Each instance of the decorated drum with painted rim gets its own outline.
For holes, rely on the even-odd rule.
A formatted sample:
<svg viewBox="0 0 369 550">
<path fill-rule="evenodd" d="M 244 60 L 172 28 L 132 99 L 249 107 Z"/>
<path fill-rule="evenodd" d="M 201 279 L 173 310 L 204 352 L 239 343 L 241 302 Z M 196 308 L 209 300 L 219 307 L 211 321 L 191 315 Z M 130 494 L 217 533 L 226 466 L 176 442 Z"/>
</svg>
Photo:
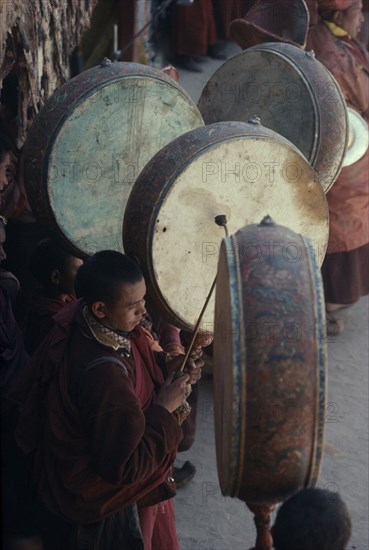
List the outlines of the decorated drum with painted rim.
<svg viewBox="0 0 369 550">
<path fill-rule="evenodd" d="M 252 505 L 271 505 L 282 501 L 304 487 L 314 485 L 318 477 L 322 456 L 324 417 L 326 406 L 327 353 L 326 346 L 324 297 L 320 272 L 310 240 L 274 222 L 268 215 L 261 223 L 246 226 L 222 242 L 217 270 L 213 366 L 216 448 L 219 482 L 223 494 L 239 498 Z"/>
</svg>

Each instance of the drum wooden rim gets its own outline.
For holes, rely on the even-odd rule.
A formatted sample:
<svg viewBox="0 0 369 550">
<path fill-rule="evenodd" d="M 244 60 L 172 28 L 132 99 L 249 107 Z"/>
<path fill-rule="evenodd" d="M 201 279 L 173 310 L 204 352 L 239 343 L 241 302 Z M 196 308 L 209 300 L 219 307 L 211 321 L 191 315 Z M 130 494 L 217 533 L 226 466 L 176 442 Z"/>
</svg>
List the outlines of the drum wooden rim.
<svg viewBox="0 0 369 550">
<path fill-rule="evenodd" d="M 226 268 L 219 265 L 219 269 L 228 275 L 227 289 L 220 291 L 229 293 L 229 303 L 233 305 L 232 322 L 232 340 L 233 344 L 232 365 L 224 365 L 225 356 L 218 353 L 221 349 L 221 332 L 216 331 L 214 341 L 214 412 L 218 474 L 222 495 L 240 498 L 251 504 L 260 505 L 271 505 L 281 501 L 280 491 L 273 494 L 274 472 L 272 463 L 269 477 L 271 488 L 268 494 L 263 494 L 263 489 L 258 488 L 258 479 L 249 476 L 255 475 L 255 468 L 250 475 L 247 468 L 252 465 L 251 452 L 255 440 L 251 439 L 247 440 L 246 434 L 252 434 L 252 426 L 247 433 L 248 422 L 255 422 L 248 406 L 248 399 L 255 388 L 251 378 L 248 386 L 248 375 L 253 361 L 246 343 L 246 333 L 234 329 L 238 321 L 244 327 L 243 309 L 244 305 L 243 286 L 240 276 L 242 264 L 239 255 L 239 243 L 236 235 L 223 239 L 219 262 L 226 260 Z M 309 377 L 313 399 L 313 413 L 312 430 L 310 434 L 311 451 L 307 463 L 301 462 L 301 467 L 305 477 L 288 479 L 288 468 L 285 474 L 289 484 L 290 495 L 303 487 L 314 486 L 318 478 L 322 459 L 326 404 L 327 364 L 327 357 L 325 327 L 325 305 L 319 267 L 314 256 L 311 252 L 311 244 L 308 239 L 301 237 L 301 242 L 306 252 L 306 281 L 310 281 L 312 309 L 310 313 L 316 320 L 312 336 L 314 348 L 314 364 L 309 366 L 310 372 Z M 232 415 L 227 425 L 231 436 L 224 440 L 224 429 L 221 425 L 227 412 L 230 412 L 230 402 L 224 402 L 221 395 L 229 396 L 228 383 L 231 388 L 231 399 L 236 405 L 232 410 Z M 257 395 L 266 403 L 273 398 L 273 388 L 267 380 L 262 390 L 260 384 Z M 271 443 L 266 439 L 262 447 L 268 457 Z M 222 318 L 221 310 L 216 310 L 216 317 Z M 227 372 L 232 370 L 232 383 Z M 259 491 L 259 496 L 255 499 L 255 492 Z M 229 460 L 228 469 L 224 461 Z"/>
</svg>

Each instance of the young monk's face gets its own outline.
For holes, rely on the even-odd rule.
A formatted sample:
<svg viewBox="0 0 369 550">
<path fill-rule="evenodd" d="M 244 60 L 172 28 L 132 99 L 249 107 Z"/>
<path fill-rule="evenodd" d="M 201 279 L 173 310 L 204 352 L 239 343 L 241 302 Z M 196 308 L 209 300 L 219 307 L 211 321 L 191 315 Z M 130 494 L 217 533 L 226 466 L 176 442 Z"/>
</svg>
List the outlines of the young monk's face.
<svg viewBox="0 0 369 550">
<path fill-rule="evenodd" d="M 349 8 L 341 13 L 342 17 L 340 25 L 353 39 L 359 34 L 364 18 L 362 10 L 362 2 L 360 1 L 354 4 Z"/>
<path fill-rule="evenodd" d="M 104 313 L 103 317 L 99 317 L 101 322 L 106 326 L 111 328 L 129 332 L 133 330 L 140 322 L 146 313 L 145 304 L 146 285 L 143 279 L 137 283 L 129 284 L 125 283 L 121 284 L 117 294 L 118 298 L 112 306 L 108 306 L 104 303 Z"/>
</svg>

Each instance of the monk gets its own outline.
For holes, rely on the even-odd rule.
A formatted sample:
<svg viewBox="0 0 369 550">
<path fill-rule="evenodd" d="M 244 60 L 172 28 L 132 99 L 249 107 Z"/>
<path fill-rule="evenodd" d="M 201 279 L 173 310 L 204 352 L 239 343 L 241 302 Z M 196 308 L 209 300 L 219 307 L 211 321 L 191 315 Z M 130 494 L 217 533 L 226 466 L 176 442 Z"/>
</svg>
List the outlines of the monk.
<svg viewBox="0 0 369 550">
<path fill-rule="evenodd" d="M 25 346 L 28 354 L 32 355 L 49 331 L 53 324 L 53 317 L 65 304 L 76 300 L 74 289 L 75 276 L 83 261 L 67 252 L 53 239 L 48 238 L 39 242 L 32 253 L 30 260 L 30 272 L 38 282 L 40 286 L 30 298 L 23 327 Z"/>
<path fill-rule="evenodd" d="M 213 58 L 218 59 L 226 59 L 226 55 L 219 48 L 213 4 L 211 0 L 196 0 L 191 4 L 187 5 L 173 4 L 171 23 L 172 36 L 173 60 L 175 66 L 194 72 L 203 72 L 199 63 L 201 59 L 208 55 Z"/>
<path fill-rule="evenodd" d="M 327 311 L 327 331 L 331 336 L 341 333 L 344 327 L 343 320 L 337 317 L 336 312 L 354 303 L 369 292 L 369 152 L 368 149 L 362 158 L 350 166 L 343 168 L 336 182 L 327 195 L 330 219 L 330 233 L 327 253 L 322 269 Z M 327 67 L 337 80 L 348 106 L 355 110 L 369 123 L 369 59 L 367 51 L 356 39 L 363 21 L 362 0 L 318 0 L 320 20 L 308 33 L 307 48 L 314 50 L 317 59 Z"/>
<path fill-rule="evenodd" d="M 164 353 L 154 354 L 140 323 L 145 314 L 145 282 L 138 266 L 122 253 L 102 250 L 87 260 L 77 273 L 75 285 L 77 295 L 84 298 L 64 307 L 55 317 L 56 324 L 30 361 L 12 391 L 12 399 L 23 407 L 16 431 L 17 440 L 23 451 L 32 457 L 33 479 L 44 507 L 46 520 L 42 538 L 46 550 L 92 549 L 117 550 L 124 548 L 147 550 L 178 550 L 173 506 L 174 484 L 171 476 L 173 464 L 182 435 L 181 423 L 187 414 L 181 408 L 188 394 L 188 386 L 197 382 L 201 375 L 202 360 L 188 359 L 183 376 L 174 376 L 182 357 L 167 360 Z"/>
<path fill-rule="evenodd" d="M 43 550 L 41 541 L 37 535 L 37 529 L 34 522 L 32 500 L 28 490 L 28 480 L 24 455 L 19 450 L 14 439 L 14 430 L 16 414 L 12 406 L 7 400 L 7 393 L 11 385 L 25 366 L 28 357 L 25 351 L 21 329 L 14 318 L 14 306 L 19 288 L 19 282 L 12 273 L 0 267 L 0 381 L 1 403 L 1 473 L 2 507 L 1 511 L 2 521 L 2 548 L 16 550 Z M 0 215 L 0 264 L 6 257 L 3 247 L 6 235 L 5 231 L 6 221 L 4 217 Z"/>
<path fill-rule="evenodd" d="M 31 252 L 38 241 L 47 236 L 46 230 L 34 218 L 27 198 L 23 179 L 19 165 L 15 147 L 9 137 L 0 132 L 0 212 L 7 220 L 7 237 L 5 245 L 6 255 L 4 266 L 8 271 L 14 274 L 20 283 L 20 287 L 14 312 L 16 318 L 19 324 L 24 320 L 25 306 L 37 285 L 37 283 L 29 272 L 28 261 Z"/>
</svg>

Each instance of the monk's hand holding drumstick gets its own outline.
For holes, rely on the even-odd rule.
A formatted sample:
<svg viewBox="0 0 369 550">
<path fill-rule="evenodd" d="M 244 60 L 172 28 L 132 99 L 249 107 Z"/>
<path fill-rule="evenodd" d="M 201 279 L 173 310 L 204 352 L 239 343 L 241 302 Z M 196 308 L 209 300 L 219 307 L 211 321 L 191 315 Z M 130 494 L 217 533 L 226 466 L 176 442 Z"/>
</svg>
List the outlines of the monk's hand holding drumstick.
<svg viewBox="0 0 369 550">
<path fill-rule="evenodd" d="M 166 382 L 170 380 L 172 384 L 185 380 L 185 385 L 184 390 L 185 394 L 185 398 L 179 407 L 174 410 L 173 413 L 176 417 L 180 425 L 183 422 L 191 412 L 191 408 L 186 399 L 191 392 L 191 385 L 197 383 L 201 376 L 201 367 L 203 366 L 203 362 L 200 358 L 198 352 L 193 351 L 187 360 L 184 366 L 183 365 L 184 355 L 182 354 L 170 359 L 167 363 L 167 369 L 170 374 Z"/>
<path fill-rule="evenodd" d="M 168 376 L 158 393 L 156 404 L 160 405 L 167 409 L 171 413 L 183 405 L 188 394 L 187 389 L 190 376 L 183 372 L 180 377 L 176 377 L 174 373 L 173 373 Z"/>
<path fill-rule="evenodd" d="M 205 362 L 201 359 L 202 353 L 201 347 L 200 349 L 193 349 L 184 366 L 183 372 L 189 374 L 189 379 L 188 384 L 192 385 L 197 383 L 201 377 L 201 370 Z M 175 377 L 178 376 L 177 373 L 181 367 L 183 362 L 183 354 L 172 358 L 166 365 L 169 373 L 175 373 Z"/>
</svg>

